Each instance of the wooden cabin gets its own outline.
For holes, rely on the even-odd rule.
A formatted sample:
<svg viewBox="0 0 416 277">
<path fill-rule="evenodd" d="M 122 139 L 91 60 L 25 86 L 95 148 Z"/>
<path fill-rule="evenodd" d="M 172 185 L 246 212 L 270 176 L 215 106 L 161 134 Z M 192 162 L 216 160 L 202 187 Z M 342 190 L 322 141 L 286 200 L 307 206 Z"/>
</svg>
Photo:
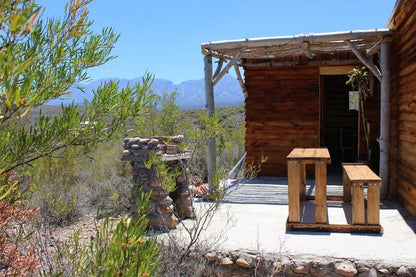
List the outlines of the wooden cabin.
<svg viewBox="0 0 416 277">
<path fill-rule="evenodd" d="M 391 68 L 392 77 L 391 118 L 391 153 L 389 190 L 390 194 L 400 200 L 404 207 L 416 217 L 416 38 L 416 0 L 402 1 L 397 1 L 393 12 L 391 18 L 388 23 L 388 27 L 394 29 L 394 35 L 392 43 Z"/>
<path fill-rule="evenodd" d="M 260 175 L 275 176 L 287 176 L 286 156 L 294 147 L 325 147 L 329 149 L 333 164 L 338 165 L 342 162 L 366 161 L 383 178 L 382 197 L 387 197 L 389 193 L 399 197 L 409 211 L 416 215 L 416 137 L 416 42 L 414 38 L 416 30 L 415 0 L 397 2 L 387 29 L 380 29 L 327 33 L 303 34 L 293 36 L 259 38 L 202 43 L 202 51 L 205 57 L 205 82 L 208 114 L 214 113 L 213 87 L 233 66 L 245 96 L 246 122 L 246 163 L 258 162 L 262 155 L 268 157 L 267 162 L 262 165 Z M 370 76 L 370 97 L 360 106 L 355 89 L 345 83 L 352 69 L 367 66 Z M 215 140 L 213 137 L 208 144 L 208 176 L 215 167 Z M 214 73 L 212 58 L 218 59 L 218 65 Z"/>
</svg>

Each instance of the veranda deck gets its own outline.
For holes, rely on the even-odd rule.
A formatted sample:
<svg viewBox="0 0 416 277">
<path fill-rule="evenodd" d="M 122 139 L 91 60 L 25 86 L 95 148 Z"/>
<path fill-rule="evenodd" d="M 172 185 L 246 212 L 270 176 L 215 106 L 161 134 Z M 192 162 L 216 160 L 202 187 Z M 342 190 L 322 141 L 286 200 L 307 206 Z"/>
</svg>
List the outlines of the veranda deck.
<svg viewBox="0 0 416 277">
<path fill-rule="evenodd" d="M 260 177 L 245 182 L 233 180 L 229 180 L 226 197 L 224 199 L 224 203 L 234 203 L 257 204 L 273 204 L 288 205 L 288 182 L 287 178 L 281 177 Z M 335 195 L 342 196 L 343 192 L 342 181 L 342 177 L 336 176 L 328 177 L 328 182 L 327 189 L 328 195 Z M 315 181 L 308 178 L 306 190 L 308 195 L 315 195 Z"/>
</svg>

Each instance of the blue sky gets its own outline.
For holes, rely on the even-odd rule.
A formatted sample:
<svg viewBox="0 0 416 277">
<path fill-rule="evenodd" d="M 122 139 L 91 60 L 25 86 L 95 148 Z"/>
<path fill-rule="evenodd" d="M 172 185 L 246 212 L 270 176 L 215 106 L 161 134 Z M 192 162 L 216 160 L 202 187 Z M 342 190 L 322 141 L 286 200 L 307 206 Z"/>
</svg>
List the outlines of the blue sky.
<svg viewBox="0 0 416 277">
<path fill-rule="evenodd" d="M 305 33 L 330 32 L 363 29 L 384 28 L 394 6 L 395 0 L 380 0 L 376 1 L 362 0 L 337 1 L 325 0 L 238 0 L 207 1 L 189 0 L 95 0 L 90 6 L 90 17 L 94 22 L 93 28 L 98 31 L 107 26 L 113 27 L 121 36 L 113 53 L 118 58 L 90 72 L 92 80 L 111 77 L 132 79 L 141 76 L 147 71 L 159 78 L 167 79 L 176 83 L 203 78 L 203 58 L 200 47 L 202 42 L 255 37 L 290 35 Z M 65 0 L 42 0 L 37 2 L 45 7 L 44 17 L 58 16 L 63 14 Z"/>
</svg>

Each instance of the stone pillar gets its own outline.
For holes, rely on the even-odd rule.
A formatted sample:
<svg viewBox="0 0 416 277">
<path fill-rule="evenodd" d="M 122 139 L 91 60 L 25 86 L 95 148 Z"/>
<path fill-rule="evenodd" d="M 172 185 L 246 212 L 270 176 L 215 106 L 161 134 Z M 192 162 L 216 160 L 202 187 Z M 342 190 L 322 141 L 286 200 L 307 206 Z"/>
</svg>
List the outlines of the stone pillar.
<svg viewBox="0 0 416 277">
<path fill-rule="evenodd" d="M 178 222 L 178 218 L 194 218 L 191 195 L 189 194 L 188 183 L 186 179 L 186 172 L 183 171 L 186 160 L 190 158 L 190 153 L 185 151 L 181 151 L 179 145 L 183 141 L 183 136 L 176 136 L 174 137 L 156 137 L 146 138 L 140 137 L 130 138 L 126 138 L 123 145 L 124 149 L 121 160 L 131 162 L 133 179 L 132 204 L 135 205 L 135 197 L 140 189 L 145 192 L 151 192 L 150 201 L 150 210 L 147 216 L 149 221 L 148 226 L 155 229 L 170 229 L 175 228 Z M 161 156 L 160 161 L 165 163 L 169 168 L 180 167 L 181 172 L 176 181 L 177 182 L 175 191 L 171 193 L 162 187 L 155 166 L 146 165 L 152 154 Z M 170 195 L 176 200 L 175 204 Z"/>
</svg>

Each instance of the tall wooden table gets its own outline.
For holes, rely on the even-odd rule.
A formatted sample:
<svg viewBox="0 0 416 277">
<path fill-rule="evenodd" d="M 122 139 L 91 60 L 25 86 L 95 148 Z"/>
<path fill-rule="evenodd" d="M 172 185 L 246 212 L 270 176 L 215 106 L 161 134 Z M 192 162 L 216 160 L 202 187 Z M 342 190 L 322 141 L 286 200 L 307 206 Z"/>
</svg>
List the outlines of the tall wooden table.
<svg viewBox="0 0 416 277">
<path fill-rule="evenodd" d="M 288 167 L 288 183 L 289 205 L 289 223 L 297 223 L 301 222 L 300 200 L 306 200 L 306 175 L 305 164 L 315 164 L 315 223 L 327 223 L 327 164 L 331 163 L 330 155 L 327 148 L 294 148 L 287 157 Z"/>
</svg>

